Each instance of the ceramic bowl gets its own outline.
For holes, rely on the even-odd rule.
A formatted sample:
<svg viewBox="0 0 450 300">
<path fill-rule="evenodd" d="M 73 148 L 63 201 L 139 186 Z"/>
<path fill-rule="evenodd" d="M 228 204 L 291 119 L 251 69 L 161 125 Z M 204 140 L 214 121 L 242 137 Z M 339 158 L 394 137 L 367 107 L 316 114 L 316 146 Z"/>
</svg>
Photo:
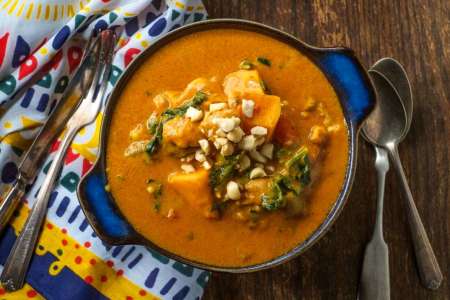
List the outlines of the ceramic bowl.
<svg viewBox="0 0 450 300">
<path fill-rule="evenodd" d="M 101 129 L 99 156 L 91 169 L 81 180 L 78 187 L 78 194 L 81 206 L 90 224 L 98 236 L 105 242 L 111 245 L 138 244 L 147 246 L 169 257 L 187 264 L 209 270 L 236 273 L 250 272 L 268 268 L 281 264 L 304 252 L 322 237 L 330 228 L 344 207 L 351 188 L 356 168 L 358 131 L 363 121 L 372 110 L 375 104 L 375 94 L 368 75 L 354 54 L 352 50 L 345 48 L 319 48 L 311 46 L 286 33 L 259 23 L 234 19 L 216 19 L 196 23 L 179 28 L 167 34 L 154 43 L 138 57 L 134 61 L 122 75 L 118 81 L 108 100 Z M 348 127 L 348 141 L 349 147 L 347 168 L 344 182 L 335 203 L 322 223 L 310 236 L 288 252 L 269 261 L 245 267 L 221 267 L 206 264 L 179 256 L 159 247 L 138 233 L 127 220 L 116 205 L 112 194 L 106 191 L 104 187 L 107 183 L 105 149 L 112 113 L 123 88 L 135 70 L 150 56 L 163 46 L 183 36 L 193 33 L 218 28 L 231 28 L 257 32 L 279 40 L 297 49 L 312 60 L 326 76 L 334 88 L 340 101 Z"/>
</svg>

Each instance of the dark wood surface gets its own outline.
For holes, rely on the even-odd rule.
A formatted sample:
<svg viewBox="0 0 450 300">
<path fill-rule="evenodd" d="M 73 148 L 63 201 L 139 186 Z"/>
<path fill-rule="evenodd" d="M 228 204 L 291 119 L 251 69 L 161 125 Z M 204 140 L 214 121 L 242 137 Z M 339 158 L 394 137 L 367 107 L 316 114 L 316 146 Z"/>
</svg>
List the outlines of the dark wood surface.
<svg viewBox="0 0 450 300">
<path fill-rule="evenodd" d="M 203 0 L 211 18 L 229 17 L 255 20 L 286 31 L 313 45 L 320 46 L 344 45 L 353 48 L 366 67 L 385 56 L 391 56 L 403 63 L 411 79 L 415 103 L 413 123 L 409 134 L 400 147 L 400 152 L 413 195 L 444 275 L 444 283 L 438 291 L 432 292 L 422 288 L 419 281 L 410 239 L 401 191 L 392 168 L 387 177 L 385 211 L 384 216 L 385 236 L 390 253 L 391 291 L 392 299 L 450 299 L 450 221 L 449 191 L 450 181 L 450 70 L 450 0 L 366 0 L 362 1 L 228 0 Z M 372 148 L 360 140 L 357 174 L 349 200 L 343 212 L 329 233 L 302 256 L 275 269 L 245 275 L 213 274 L 203 299 L 356 299 L 357 288 L 364 248 L 371 234 L 374 222 L 376 181 L 373 163 L 374 155 Z"/>
</svg>

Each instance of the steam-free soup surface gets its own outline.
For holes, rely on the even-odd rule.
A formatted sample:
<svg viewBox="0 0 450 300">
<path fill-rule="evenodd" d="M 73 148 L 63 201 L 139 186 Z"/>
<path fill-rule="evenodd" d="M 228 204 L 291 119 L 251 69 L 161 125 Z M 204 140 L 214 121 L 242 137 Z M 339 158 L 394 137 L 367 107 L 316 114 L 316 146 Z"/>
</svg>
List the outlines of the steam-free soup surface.
<svg viewBox="0 0 450 300">
<path fill-rule="evenodd" d="M 342 186 L 346 170 L 348 151 L 346 124 L 335 91 L 321 72 L 308 58 L 295 49 L 269 37 L 252 32 L 224 29 L 206 31 L 185 36 L 165 46 L 143 62 L 128 82 L 114 110 L 107 145 L 108 186 L 120 209 L 137 231 L 162 248 L 195 261 L 218 266 L 243 266 L 264 262 L 287 252 L 304 240 L 321 224 L 334 204 Z M 221 176 L 226 168 L 227 164 L 232 164 L 232 173 Z M 246 155 L 251 163 L 243 162 Z"/>
</svg>

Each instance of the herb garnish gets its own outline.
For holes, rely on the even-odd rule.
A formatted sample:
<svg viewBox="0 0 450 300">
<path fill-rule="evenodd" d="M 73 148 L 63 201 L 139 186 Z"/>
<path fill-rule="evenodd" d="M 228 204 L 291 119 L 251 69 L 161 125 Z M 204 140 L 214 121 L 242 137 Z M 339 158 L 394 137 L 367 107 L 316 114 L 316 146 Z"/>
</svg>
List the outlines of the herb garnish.
<svg viewBox="0 0 450 300">
<path fill-rule="evenodd" d="M 269 67 L 271 66 L 271 61 L 268 59 L 264 57 L 257 57 L 257 61 L 260 63 Z"/>
</svg>

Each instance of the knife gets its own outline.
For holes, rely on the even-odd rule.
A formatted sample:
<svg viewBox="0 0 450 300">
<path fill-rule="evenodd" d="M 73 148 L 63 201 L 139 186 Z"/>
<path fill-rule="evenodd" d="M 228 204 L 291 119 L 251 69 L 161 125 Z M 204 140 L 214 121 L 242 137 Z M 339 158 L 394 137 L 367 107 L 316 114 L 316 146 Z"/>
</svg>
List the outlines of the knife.
<svg viewBox="0 0 450 300">
<path fill-rule="evenodd" d="M 18 174 L 14 183 L 6 193 L 0 205 L 0 233 L 3 231 L 18 205 L 21 199 L 25 194 L 27 186 L 33 183 L 41 166 L 48 154 L 49 149 L 53 140 L 58 137 L 64 128 L 66 123 L 82 98 L 87 85 L 88 87 L 93 78 L 93 67 L 88 59 L 90 55 L 93 39 L 92 35 L 85 47 L 80 64 L 62 97 L 41 129 L 26 153 L 21 160 L 18 169 Z"/>
</svg>

